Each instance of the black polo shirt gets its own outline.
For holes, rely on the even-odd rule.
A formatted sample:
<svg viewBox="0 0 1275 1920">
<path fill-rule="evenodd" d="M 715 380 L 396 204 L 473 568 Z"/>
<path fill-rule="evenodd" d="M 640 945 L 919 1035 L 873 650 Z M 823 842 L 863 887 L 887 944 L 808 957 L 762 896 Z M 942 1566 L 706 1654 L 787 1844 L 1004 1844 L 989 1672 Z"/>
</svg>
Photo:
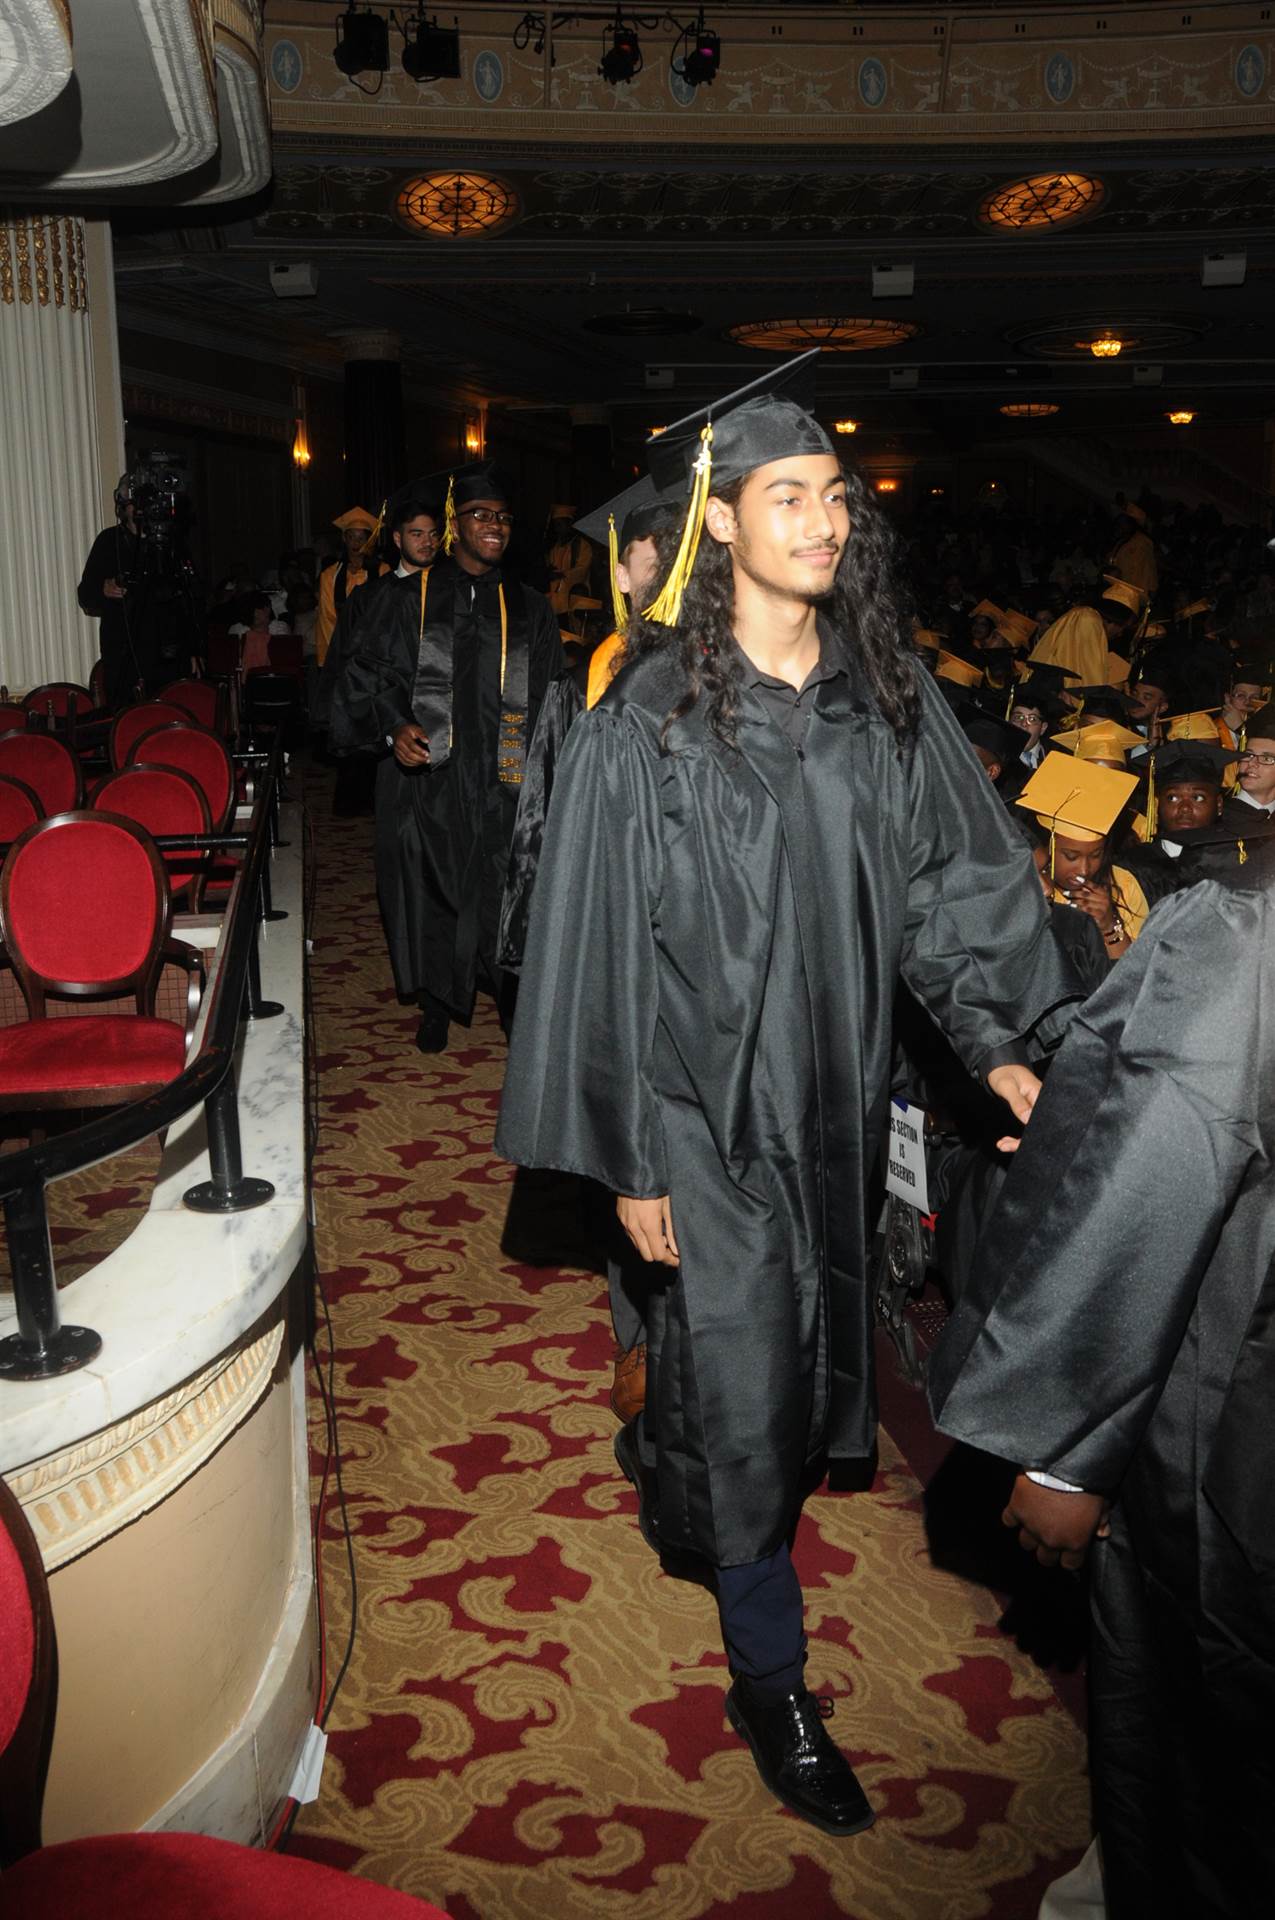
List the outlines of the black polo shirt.
<svg viewBox="0 0 1275 1920">
<path fill-rule="evenodd" d="M 787 682 L 764 673 L 744 654 L 744 684 L 756 695 L 770 718 L 780 729 L 798 754 L 802 752 L 819 685 L 838 676 L 847 676 L 848 667 L 843 647 L 837 635 L 821 622 L 819 629 L 820 651 L 818 662 L 798 689 Z"/>
</svg>

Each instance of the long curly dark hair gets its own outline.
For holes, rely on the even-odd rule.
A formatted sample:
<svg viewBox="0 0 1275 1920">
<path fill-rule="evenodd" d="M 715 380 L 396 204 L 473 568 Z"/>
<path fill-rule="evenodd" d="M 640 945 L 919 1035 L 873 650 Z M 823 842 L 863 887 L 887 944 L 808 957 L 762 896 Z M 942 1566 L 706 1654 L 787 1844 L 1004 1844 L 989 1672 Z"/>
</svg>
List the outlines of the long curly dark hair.
<svg viewBox="0 0 1275 1920">
<path fill-rule="evenodd" d="M 855 471 L 847 470 L 845 476 L 851 531 L 829 595 L 820 603 L 866 682 L 871 696 L 902 746 L 915 732 L 919 714 L 919 667 L 910 645 L 911 601 L 897 574 L 895 535 Z M 665 722 L 665 732 L 706 696 L 708 725 L 721 741 L 734 746 L 745 663 L 733 632 L 734 600 L 731 550 L 705 532 L 684 597 L 680 624 L 675 630 L 646 620 L 636 609 L 626 647 L 626 661 L 657 653 L 677 653 L 687 678 L 687 692 Z M 680 527 L 655 534 L 661 581 L 667 574 L 680 539 Z M 714 496 L 736 507 L 748 476 L 714 489 Z"/>
</svg>

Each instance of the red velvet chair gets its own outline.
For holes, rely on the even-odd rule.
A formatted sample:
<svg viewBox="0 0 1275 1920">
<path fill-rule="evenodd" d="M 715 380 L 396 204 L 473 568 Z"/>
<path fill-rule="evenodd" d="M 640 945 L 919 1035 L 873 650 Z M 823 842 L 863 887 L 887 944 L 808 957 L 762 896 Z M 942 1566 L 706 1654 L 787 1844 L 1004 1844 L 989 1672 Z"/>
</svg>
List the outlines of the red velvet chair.
<svg viewBox="0 0 1275 1920">
<path fill-rule="evenodd" d="M 0 1479 L 0 1888 L 7 1920 L 360 1920 L 448 1920 L 441 1910 L 390 1889 L 304 1861 L 194 1834 L 127 1833 L 79 1839 L 40 1847 L 41 1808 L 52 1740 L 57 1685 L 56 1642 L 47 1581 L 37 1543 L 17 1499 Z"/>
<path fill-rule="evenodd" d="M 41 720 L 65 721 L 73 712 L 82 718 L 88 716 L 94 704 L 90 689 L 74 683 L 53 682 L 45 684 L 32 690 L 23 697 L 22 705 L 28 714 L 36 716 Z"/>
<path fill-rule="evenodd" d="M 25 731 L 28 724 L 28 718 L 25 707 L 20 703 L 6 700 L 0 703 L 0 736 L 12 733 Z"/>
<path fill-rule="evenodd" d="M 7 775 L 0 775 L 0 846 L 5 846 L 16 840 L 26 829 L 43 817 L 38 795 L 23 782 Z"/>
<path fill-rule="evenodd" d="M 141 736 L 159 726 L 167 724 L 189 724 L 190 716 L 183 707 L 160 699 L 141 703 L 122 709 L 116 717 L 111 729 L 110 744 L 110 762 L 112 769 L 120 768 L 129 763 L 132 747 Z"/>
<path fill-rule="evenodd" d="M 155 837 L 180 834 L 205 835 L 211 831 L 207 802 L 197 781 L 179 769 L 152 765 L 133 765 L 108 774 L 95 790 L 90 807 L 133 819 Z M 209 863 L 206 856 L 176 851 L 160 850 L 168 878 L 173 909 L 197 911 L 201 902 L 204 875 Z"/>
<path fill-rule="evenodd" d="M 223 736 L 227 730 L 225 722 L 225 687 L 211 681 L 187 678 L 173 683 L 163 689 L 158 697 L 161 701 L 179 708 L 199 725 Z"/>
<path fill-rule="evenodd" d="M 173 766 L 192 777 L 201 789 L 207 802 L 212 833 L 228 832 L 235 805 L 235 778 L 234 765 L 224 740 L 182 716 L 180 722 L 160 725 L 135 740 L 128 755 L 128 764 Z"/>
<path fill-rule="evenodd" d="M 78 760 L 63 741 L 41 731 L 0 735 L 0 774 L 22 781 L 38 795 L 43 813 L 47 815 L 73 810 L 81 804 L 83 794 L 82 775 Z"/>
<path fill-rule="evenodd" d="M 185 1066 L 187 1033 L 178 1023 L 154 1017 L 155 990 L 165 957 L 196 960 L 189 950 L 167 942 L 171 912 L 165 868 L 149 835 L 132 821 L 106 813 L 63 813 L 28 828 L 12 846 L 0 871 L 0 939 L 27 1003 L 29 1020 L 0 1029 L 0 1110 L 29 1112 L 128 1103 L 172 1081 Z M 136 1011 L 47 1017 L 47 998 L 83 999 L 133 997 Z"/>
</svg>

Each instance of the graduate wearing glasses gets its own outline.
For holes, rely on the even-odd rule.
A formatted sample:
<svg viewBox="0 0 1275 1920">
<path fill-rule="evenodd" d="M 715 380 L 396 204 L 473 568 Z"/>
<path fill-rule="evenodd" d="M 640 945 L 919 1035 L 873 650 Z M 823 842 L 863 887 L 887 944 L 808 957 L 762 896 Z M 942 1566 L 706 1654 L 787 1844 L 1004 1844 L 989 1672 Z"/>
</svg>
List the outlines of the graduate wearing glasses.
<svg viewBox="0 0 1275 1920">
<path fill-rule="evenodd" d="M 507 1018 L 507 987 L 495 953 L 500 907 L 527 747 L 545 691 L 563 665 L 558 625 L 545 598 L 513 575 L 504 562 L 513 524 L 508 487 L 496 468 L 484 460 L 419 484 L 445 497 L 441 556 L 380 603 L 384 618 L 359 624 L 333 705 L 331 737 L 337 750 L 379 752 L 376 849 L 378 889 L 399 994 L 421 1007 L 416 1043 L 423 1053 L 444 1050 L 452 1018 L 468 1025 L 479 984 L 491 993 Z"/>
</svg>

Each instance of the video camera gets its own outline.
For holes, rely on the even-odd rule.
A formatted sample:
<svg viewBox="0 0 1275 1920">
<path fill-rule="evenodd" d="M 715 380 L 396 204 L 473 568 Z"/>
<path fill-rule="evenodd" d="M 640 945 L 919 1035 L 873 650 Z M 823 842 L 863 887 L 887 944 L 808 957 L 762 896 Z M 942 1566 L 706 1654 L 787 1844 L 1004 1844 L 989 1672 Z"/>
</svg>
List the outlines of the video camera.
<svg viewBox="0 0 1275 1920">
<path fill-rule="evenodd" d="M 120 480 L 115 495 L 117 515 L 123 526 L 130 504 L 137 545 L 135 556 L 119 583 L 129 589 L 145 582 L 177 584 L 192 572 L 187 550 L 191 512 L 183 461 L 178 456 L 157 450 L 136 463 Z"/>
</svg>

